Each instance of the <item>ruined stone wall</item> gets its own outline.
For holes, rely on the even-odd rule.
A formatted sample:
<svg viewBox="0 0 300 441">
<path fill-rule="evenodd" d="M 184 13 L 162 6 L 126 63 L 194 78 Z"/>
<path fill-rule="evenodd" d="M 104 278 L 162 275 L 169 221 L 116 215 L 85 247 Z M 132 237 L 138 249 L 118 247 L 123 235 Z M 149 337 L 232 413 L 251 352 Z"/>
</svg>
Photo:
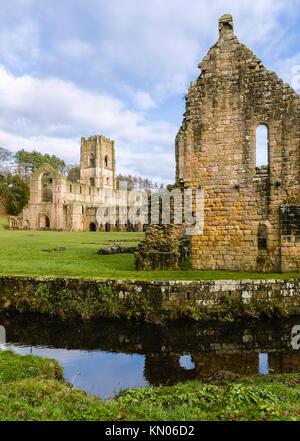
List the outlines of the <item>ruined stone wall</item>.
<svg viewBox="0 0 300 441">
<path fill-rule="evenodd" d="M 293 206 L 282 206 L 280 210 L 281 238 L 281 268 L 283 272 L 300 271 L 300 204 Z"/>
<path fill-rule="evenodd" d="M 191 237 L 193 269 L 213 269 L 247 271 L 285 271 L 299 269 L 299 248 L 290 244 L 287 261 L 294 261 L 294 265 L 284 264 L 281 269 L 280 208 L 282 204 L 291 205 L 299 201 L 300 177 L 300 98 L 289 85 L 285 84 L 274 73 L 267 70 L 250 50 L 239 42 L 233 31 L 232 16 L 223 16 L 219 22 L 220 37 L 199 65 L 202 71 L 200 77 L 192 83 L 186 97 L 186 109 L 183 122 L 176 139 L 177 182 L 183 180 L 186 188 L 203 188 L 205 192 L 204 235 Z M 259 125 L 267 125 L 269 141 L 269 165 L 264 168 L 256 169 L 256 130 Z M 258 247 L 258 232 L 261 224 L 267 227 L 267 248 L 262 262 Z"/>
<path fill-rule="evenodd" d="M 124 281 L 93 279 L 76 279 L 49 277 L 26 277 L 2 276 L 0 280 L 0 312 L 15 308 L 18 312 L 42 312 L 67 318 L 75 317 L 90 318 L 104 317 L 113 318 L 125 318 L 157 320 L 185 318 L 196 320 L 225 317 L 229 318 L 254 317 L 279 317 L 286 314 L 294 315 L 300 312 L 300 279 L 276 280 L 234 280 L 166 281 Z"/>
<path fill-rule="evenodd" d="M 81 156 L 81 180 L 78 184 L 68 180 L 46 163 L 32 175 L 30 182 L 30 202 L 24 209 L 21 215 L 10 219 L 8 228 L 15 229 L 45 229 L 75 231 L 143 231 L 143 222 L 136 226 L 129 225 L 129 223 L 122 225 L 117 220 L 112 225 L 104 220 L 103 223 L 99 223 L 96 216 L 97 210 L 101 206 L 107 208 L 116 206 L 117 212 L 124 206 L 126 210 L 135 202 L 131 200 L 129 192 L 124 191 L 120 192 L 115 187 L 115 163 L 114 142 L 102 136 L 94 136 L 86 140 L 82 137 Z M 50 178 L 49 185 L 51 196 L 46 202 L 43 198 L 44 184 L 43 178 L 45 174 Z M 94 178 L 94 185 L 90 185 L 90 178 Z"/>
</svg>

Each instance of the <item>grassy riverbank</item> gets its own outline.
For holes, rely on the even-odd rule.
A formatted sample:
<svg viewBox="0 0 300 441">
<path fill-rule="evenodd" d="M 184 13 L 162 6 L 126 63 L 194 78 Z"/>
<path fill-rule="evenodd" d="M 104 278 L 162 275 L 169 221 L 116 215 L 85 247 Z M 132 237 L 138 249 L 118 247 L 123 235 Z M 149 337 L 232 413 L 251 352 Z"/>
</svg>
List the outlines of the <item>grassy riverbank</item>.
<svg viewBox="0 0 300 441">
<path fill-rule="evenodd" d="M 144 237 L 144 233 L 94 232 L 66 232 L 44 231 L 11 231 L 7 229 L 7 217 L 0 217 L 0 245 L 1 249 L 0 260 L 0 275 L 49 276 L 56 276 L 82 278 L 94 278 L 128 280 L 211 280 L 230 279 L 234 280 L 251 279 L 286 279 L 300 277 L 300 273 L 280 274 L 243 273 L 219 271 L 201 271 L 191 270 L 187 264 L 185 270 L 171 271 L 134 271 L 134 254 L 104 255 L 97 255 L 96 252 L 100 247 L 112 245 L 114 241 L 120 241 L 124 245 L 133 246 L 138 244 Z M 66 248 L 62 251 L 50 251 L 56 248 Z"/>
<path fill-rule="evenodd" d="M 300 374 L 265 376 L 258 376 L 239 378 L 229 381 L 216 376 L 214 384 L 206 384 L 196 381 L 165 387 L 150 388 L 124 391 L 113 400 L 103 401 L 80 390 L 74 389 L 64 382 L 61 368 L 56 361 L 33 356 L 21 356 L 8 351 L 0 351 L 0 420 L 20 421 L 31 420 L 41 421 L 86 420 L 113 421 L 183 421 L 201 420 L 205 421 L 250 420 L 300 420 Z"/>
</svg>

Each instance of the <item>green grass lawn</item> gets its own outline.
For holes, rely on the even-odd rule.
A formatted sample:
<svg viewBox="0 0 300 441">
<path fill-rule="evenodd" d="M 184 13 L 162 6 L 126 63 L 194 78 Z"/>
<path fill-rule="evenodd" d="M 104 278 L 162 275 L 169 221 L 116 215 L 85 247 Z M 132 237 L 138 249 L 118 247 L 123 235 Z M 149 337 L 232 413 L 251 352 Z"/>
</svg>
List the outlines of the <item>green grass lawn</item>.
<svg viewBox="0 0 300 441">
<path fill-rule="evenodd" d="M 300 277 L 300 273 L 288 274 L 266 274 L 213 271 L 200 271 L 192 270 L 186 265 L 186 270 L 170 271 L 134 271 L 134 254 L 123 254 L 107 256 L 101 256 L 96 254 L 97 249 L 104 246 L 112 245 L 112 240 L 124 241 L 128 240 L 136 242 L 124 242 L 123 245 L 133 246 L 143 239 L 144 233 L 96 232 L 66 232 L 44 231 L 11 231 L 7 229 L 7 217 L 0 217 L 0 275 L 28 275 L 57 276 L 137 280 L 198 280 L 260 278 L 266 279 Z M 56 248 L 65 247 L 65 251 L 48 252 L 43 250 Z"/>
<path fill-rule="evenodd" d="M 204 384 L 199 381 L 192 381 L 172 386 L 125 390 L 117 397 L 109 401 L 105 401 L 87 394 L 81 390 L 72 388 L 63 381 L 62 369 L 56 361 L 29 355 L 21 356 L 9 351 L 0 351 L 0 421 L 7 421 L 78 421 L 90 420 L 99 421 L 221 421 L 244 420 L 248 421 L 265 420 L 300 420 L 300 374 L 292 374 L 235 378 L 230 382 L 226 380 L 219 380 L 213 384 Z"/>
</svg>

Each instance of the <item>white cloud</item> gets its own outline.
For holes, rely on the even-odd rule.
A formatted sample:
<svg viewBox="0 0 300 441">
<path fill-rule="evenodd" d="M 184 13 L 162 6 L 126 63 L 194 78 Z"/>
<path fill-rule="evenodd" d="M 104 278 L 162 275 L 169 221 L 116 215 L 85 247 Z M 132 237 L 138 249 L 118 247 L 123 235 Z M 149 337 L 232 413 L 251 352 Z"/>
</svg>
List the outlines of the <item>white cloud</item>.
<svg viewBox="0 0 300 441">
<path fill-rule="evenodd" d="M 5 67 L 0 68 L 0 143 L 15 149 L 22 145 L 56 153 L 73 162 L 78 159 L 80 137 L 100 133 L 116 140 L 118 171 L 156 176 L 168 176 L 171 181 L 174 175 L 174 140 L 179 124 L 173 125 L 175 108 L 181 109 L 181 96 L 186 93 L 190 81 L 195 79 L 199 73 L 197 65 L 218 38 L 218 18 L 226 12 L 234 16 L 235 32 L 241 42 L 257 53 L 267 67 L 273 69 L 287 81 L 292 82 L 292 66 L 300 64 L 300 58 L 289 44 L 293 37 L 296 42 L 298 30 L 291 27 L 299 17 L 300 0 L 212 0 L 208 2 L 204 0 L 151 0 L 144 2 L 137 0 L 90 0 L 88 9 L 84 0 L 76 0 L 76 7 L 71 0 L 44 2 L 33 0 L 11 0 L 0 7 L 0 61 Z"/>
<path fill-rule="evenodd" d="M 175 0 L 164 2 L 153 0 L 146 3 L 135 0 L 127 0 L 125 9 L 123 0 L 116 0 L 112 2 L 94 1 L 99 11 L 98 19 L 100 24 L 105 26 L 99 42 L 99 50 L 101 57 L 112 68 L 112 77 L 117 72 L 125 72 L 129 75 L 138 77 L 142 81 L 147 81 L 155 92 L 154 99 L 165 99 L 171 94 L 183 93 L 186 89 L 188 83 L 197 76 L 197 64 L 206 53 L 210 45 L 218 39 L 218 18 L 225 13 L 231 13 L 234 18 L 236 33 L 242 42 L 248 45 L 250 49 L 256 46 L 260 48 L 261 52 L 270 54 L 285 42 L 284 35 L 288 34 L 289 28 L 285 21 L 293 18 L 297 12 L 298 0 L 261 0 L 257 2 L 250 0 L 231 0 L 230 2 L 222 0 L 214 0 L 207 2 L 197 0 Z"/>
<path fill-rule="evenodd" d="M 16 150 L 22 147 L 30 149 L 36 149 L 61 156 L 69 162 L 77 162 L 79 158 L 79 144 L 81 136 L 87 137 L 96 134 L 102 134 L 116 140 L 117 158 L 120 158 L 120 165 L 126 164 L 127 172 L 138 173 L 137 164 L 148 163 L 141 167 L 141 174 L 157 175 L 157 163 L 166 165 L 166 152 L 173 152 L 174 140 L 176 129 L 172 124 L 162 121 L 147 122 L 143 114 L 129 109 L 121 100 L 102 94 L 90 92 L 79 88 L 71 82 L 66 82 L 56 78 L 35 78 L 29 75 L 17 76 L 0 67 L 0 145 Z M 149 102 L 147 94 L 141 97 Z M 170 167 L 166 168 L 170 177 Z M 155 157 L 153 152 L 155 147 Z"/>
<path fill-rule="evenodd" d="M 284 59 L 278 61 L 274 63 L 274 67 L 276 72 L 284 81 L 288 83 L 294 88 L 297 93 L 299 93 L 300 89 L 300 51 L 291 57 Z"/>
<path fill-rule="evenodd" d="M 75 59 L 83 59 L 89 57 L 94 56 L 94 50 L 91 46 L 89 42 L 81 40 L 76 38 L 68 39 L 63 41 L 59 41 L 57 45 L 57 49 L 58 53 L 64 57 Z"/>
<path fill-rule="evenodd" d="M 138 109 L 144 110 L 148 110 L 152 108 L 156 107 L 156 105 L 152 99 L 149 93 L 144 91 L 136 91 L 134 94 L 133 99 L 135 106 Z"/>
<path fill-rule="evenodd" d="M 40 34 L 39 23 L 35 16 L 36 4 L 36 0 L 11 0 L 1 5 L 0 14 L 0 23 L 1 27 L 0 40 L 0 59 L 17 69 L 22 69 L 38 59 L 39 53 L 39 42 Z"/>
</svg>

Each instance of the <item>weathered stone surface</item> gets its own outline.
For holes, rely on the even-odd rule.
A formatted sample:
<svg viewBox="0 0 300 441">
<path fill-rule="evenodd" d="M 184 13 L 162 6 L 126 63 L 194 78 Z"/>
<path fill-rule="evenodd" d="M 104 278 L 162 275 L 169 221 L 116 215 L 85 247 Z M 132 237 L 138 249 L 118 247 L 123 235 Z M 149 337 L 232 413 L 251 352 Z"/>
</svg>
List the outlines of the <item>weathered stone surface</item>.
<svg viewBox="0 0 300 441">
<path fill-rule="evenodd" d="M 289 314 L 295 314 L 300 312 L 300 279 L 278 280 L 230 280 L 174 281 L 124 281 L 93 279 L 79 279 L 40 277 L 24 277 L 2 276 L 0 280 L 0 312 L 11 310 L 22 313 L 31 312 L 40 312 L 64 318 L 81 317 L 86 319 L 99 317 L 144 319 L 157 321 L 181 318 L 188 318 L 196 320 L 228 316 L 233 318 L 240 317 L 279 316 L 284 313 Z"/>
<path fill-rule="evenodd" d="M 229 14 L 219 20 L 220 37 L 216 44 L 212 47 L 199 65 L 202 72 L 198 79 L 192 82 L 186 96 L 186 108 L 182 125 L 176 137 L 176 182 L 185 188 L 204 189 L 204 234 L 191 236 L 192 265 L 194 269 L 213 270 L 279 272 L 300 271 L 300 222 L 298 213 L 292 227 L 285 233 L 288 221 L 283 212 L 293 212 L 300 202 L 300 98 L 293 89 L 262 65 L 260 60 L 245 46 L 241 44 L 233 32 L 233 20 Z M 256 168 L 256 128 L 264 124 L 268 129 L 269 164 Z"/>
</svg>

